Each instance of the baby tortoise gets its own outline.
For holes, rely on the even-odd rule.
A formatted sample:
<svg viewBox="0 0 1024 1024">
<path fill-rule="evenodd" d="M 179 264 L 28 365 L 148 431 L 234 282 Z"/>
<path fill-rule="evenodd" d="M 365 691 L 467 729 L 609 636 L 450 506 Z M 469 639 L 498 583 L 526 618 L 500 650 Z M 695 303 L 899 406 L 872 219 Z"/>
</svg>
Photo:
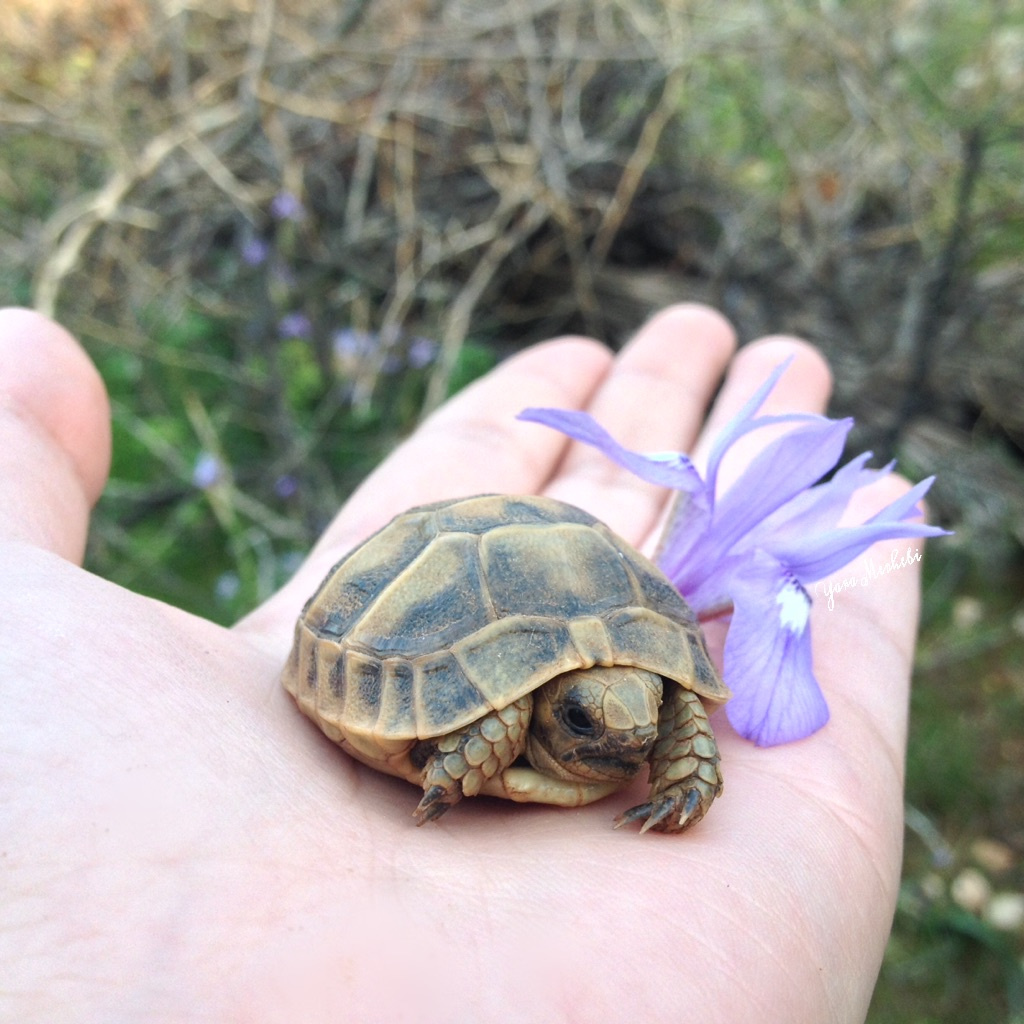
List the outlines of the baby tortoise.
<svg viewBox="0 0 1024 1024">
<path fill-rule="evenodd" d="M 407 510 L 336 564 L 302 611 L 282 681 L 305 714 L 361 763 L 421 785 L 424 794 L 414 814 L 419 824 L 437 818 L 465 796 L 486 795 L 572 807 L 590 803 L 624 786 L 649 764 L 650 799 L 617 817 L 616 826 L 641 819 L 643 831 L 679 832 L 700 820 L 723 787 L 717 747 L 702 701 L 717 705 L 731 696 L 715 671 L 693 612 L 657 568 L 596 518 L 569 504 L 543 497 L 487 495 L 426 505 Z"/>
</svg>

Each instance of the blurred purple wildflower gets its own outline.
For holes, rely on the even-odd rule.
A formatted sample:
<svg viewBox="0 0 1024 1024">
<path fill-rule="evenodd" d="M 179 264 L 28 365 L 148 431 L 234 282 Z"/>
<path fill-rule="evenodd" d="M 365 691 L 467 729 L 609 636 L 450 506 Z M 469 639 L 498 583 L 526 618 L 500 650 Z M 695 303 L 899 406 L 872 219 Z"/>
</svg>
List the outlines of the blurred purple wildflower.
<svg viewBox="0 0 1024 1024">
<path fill-rule="evenodd" d="M 227 603 L 235 599 L 241 591 L 241 580 L 237 573 L 229 570 L 221 574 L 217 579 L 214 586 L 214 592 L 217 599 L 222 602 Z"/>
<path fill-rule="evenodd" d="M 397 327 L 391 327 L 377 333 L 346 327 L 336 331 L 332 338 L 332 346 L 336 360 L 343 366 L 359 361 L 373 353 L 382 353 L 379 370 L 386 374 L 397 373 L 405 367 L 420 369 L 430 364 L 436 357 L 439 347 L 437 342 L 421 336 L 412 337 L 403 347 L 403 336 Z"/>
<path fill-rule="evenodd" d="M 379 337 L 374 333 L 348 327 L 336 330 L 332 336 L 332 349 L 335 368 L 342 377 L 353 378 L 358 376 L 364 365 L 364 361 L 379 347 Z M 350 378 L 348 387 L 352 386 Z"/>
<path fill-rule="evenodd" d="M 312 334 L 313 326 L 309 317 L 301 311 L 293 311 L 283 316 L 278 323 L 278 334 L 283 339 L 308 339 Z"/>
<path fill-rule="evenodd" d="M 192 473 L 192 485 L 202 490 L 206 490 L 218 483 L 224 477 L 224 468 L 219 458 L 211 452 L 205 450 L 200 452 L 195 461 Z"/>
<path fill-rule="evenodd" d="M 407 364 L 414 369 L 421 369 L 427 366 L 436 358 L 439 347 L 437 342 L 428 338 L 417 336 L 410 341 L 407 353 Z"/>
<path fill-rule="evenodd" d="M 378 345 L 378 336 L 373 333 L 352 328 L 343 328 L 336 331 L 332 337 L 332 346 L 335 357 L 340 361 L 358 360 L 373 351 Z"/>
<path fill-rule="evenodd" d="M 893 463 L 875 471 L 863 468 L 871 453 L 862 454 L 837 470 L 828 482 L 819 482 L 839 461 L 852 421 L 801 413 L 756 417 L 758 411 L 789 363 L 780 365 L 718 436 L 712 448 L 705 479 L 686 455 L 674 452 L 643 454 L 625 449 L 586 413 L 547 409 L 526 409 L 518 418 L 545 424 L 594 447 L 644 480 L 679 491 L 677 504 L 654 559 L 703 620 L 732 612 L 723 657 L 723 676 L 735 695 L 725 708 L 737 732 L 763 746 L 798 740 L 824 726 L 830 714 L 811 666 L 810 585 L 846 565 L 878 540 L 946 535 L 942 528 L 906 521 L 921 514 L 918 504 L 935 478 L 927 478 L 861 525 L 841 527 L 836 524 L 855 491 L 890 473 Z M 792 425 L 793 429 L 768 444 L 724 493 L 718 493 L 718 474 L 724 456 L 739 439 L 756 429 L 780 424 Z"/>
<path fill-rule="evenodd" d="M 299 486 L 298 482 L 295 476 L 290 474 L 281 474 L 275 481 L 273 485 L 274 492 L 280 499 L 287 499 L 292 497 L 298 492 Z"/>
<path fill-rule="evenodd" d="M 300 199 L 292 193 L 287 191 L 281 191 L 275 195 L 270 204 L 270 213 L 275 219 L 296 222 L 301 222 L 305 217 L 305 209 Z"/>
<path fill-rule="evenodd" d="M 241 247 L 240 254 L 243 261 L 250 267 L 257 267 L 262 265 L 268 257 L 270 249 L 269 244 L 264 240 L 255 236 L 251 236 L 244 241 Z"/>
</svg>

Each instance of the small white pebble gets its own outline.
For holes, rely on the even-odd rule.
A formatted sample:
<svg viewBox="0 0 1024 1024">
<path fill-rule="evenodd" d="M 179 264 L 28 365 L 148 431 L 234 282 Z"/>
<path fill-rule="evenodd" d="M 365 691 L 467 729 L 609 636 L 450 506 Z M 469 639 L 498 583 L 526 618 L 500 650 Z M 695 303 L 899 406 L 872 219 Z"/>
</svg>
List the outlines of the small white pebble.
<svg viewBox="0 0 1024 1024">
<path fill-rule="evenodd" d="M 980 913 L 988 902 L 991 896 L 991 886 L 987 879 L 979 870 L 969 867 L 960 872 L 951 884 L 950 891 L 951 896 L 955 903 L 963 909 L 976 914 Z"/>
<path fill-rule="evenodd" d="M 994 839 L 982 837 L 972 842 L 970 849 L 971 857 L 980 867 L 989 872 L 998 874 L 1009 870 L 1014 866 L 1015 858 L 1013 850 L 1006 844 Z"/>
<path fill-rule="evenodd" d="M 952 617 L 953 625 L 959 630 L 968 630 L 978 625 L 983 619 L 985 610 L 983 602 L 976 597 L 968 596 L 956 598 L 952 608 Z"/>
<path fill-rule="evenodd" d="M 1011 619 L 1011 627 L 1018 636 L 1024 637 L 1024 608 L 1014 614 Z"/>
<path fill-rule="evenodd" d="M 990 926 L 1001 931 L 1013 932 L 1024 928 L 1024 893 L 1012 892 L 998 892 L 991 897 L 984 910 L 983 918 Z"/>
<path fill-rule="evenodd" d="M 946 893 L 945 883 L 941 875 L 935 872 L 930 872 L 921 879 L 921 890 L 926 897 L 932 901 L 937 901 L 943 898 Z"/>
</svg>

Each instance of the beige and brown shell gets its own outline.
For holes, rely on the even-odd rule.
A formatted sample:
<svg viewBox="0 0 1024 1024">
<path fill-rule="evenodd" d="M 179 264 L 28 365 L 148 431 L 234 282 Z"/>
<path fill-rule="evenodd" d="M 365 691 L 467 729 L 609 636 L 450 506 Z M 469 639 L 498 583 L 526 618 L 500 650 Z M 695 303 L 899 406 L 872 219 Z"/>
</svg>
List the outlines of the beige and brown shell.
<svg viewBox="0 0 1024 1024">
<path fill-rule="evenodd" d="M 670 678 L 713 704 L 730 696 L 715 671 L 693 613 L 660 571 L 593 516 L 568 504 L 545 497 L 486 495 L 416 507 L 399 516 L 339 562 L 307 603 L 297 623 L 293 648 L 283 676 L 284 685 L 321 729 L 363 761 L 395 774 L 410 775 L 408 765 L 395 763 L 395 755 L 418 741 L 442 736 L 508 704 L 565 671 L 593 666 L 630 665 Z"/>
</svg>

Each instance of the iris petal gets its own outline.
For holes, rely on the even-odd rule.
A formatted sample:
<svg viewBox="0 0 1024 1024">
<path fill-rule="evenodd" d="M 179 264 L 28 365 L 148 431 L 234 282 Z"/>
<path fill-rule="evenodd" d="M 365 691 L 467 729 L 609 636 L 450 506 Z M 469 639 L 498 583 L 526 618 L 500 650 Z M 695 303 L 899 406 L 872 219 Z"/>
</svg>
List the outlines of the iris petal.
<svg viewBox="0 0 1024 1024">
<path fill-rule="evenodd" d="M 809 623 L 810 598 L 796 580 L 778 563 L 761 553 L 733 581 L 734 612 L 724 647 L 724 677 L 739 684 L 726 708 L 731 725 L 744 737 L 764 746 L 796 741 L 818 730 L 829 720 L 829 709 L 813 672 Z"/>
<path fill-rule="evenodd" d="M 700 576 L 704 576 L 709 568 L 713 568 L 707 560 L 694 557 L 693 548 L 702 542 L 710 525 L 712 499 L 706 491 L 699 494 L 680 492 L 676 497 L 666 526 L 654 556 L 654 561 L 679 589 L 683 588 L 682 577 L 688 567 L 697 568 Z M 694 579 L 690 584 L 691 589 L 698 582 Z"/>
<path fill-rule="evenodd" d="M 615 462 L 648 482 L 682 491 L 703 493 L 704 483 L 694 464 L 682 453 L 664 452 L 645 455 L 627 449 L 618 442 L 587 413 L 543 408 L 528 408 L 519 413 L 518 419 L 552 427 L 572 438 L 595 447 Z"/>
<path fill-rule="evenodd" d="M 931 476 L 915 485 L 902 496 L 873 516 L 868 522 L 873 523 L 881 521 L 895 521 L 904 520 L 912 516 L 920 516 L 923 512 L 917 505 L 924 497 L 936 478 Z M 944 534 L 949 531 L 940 531 Z"/>
</svg>

